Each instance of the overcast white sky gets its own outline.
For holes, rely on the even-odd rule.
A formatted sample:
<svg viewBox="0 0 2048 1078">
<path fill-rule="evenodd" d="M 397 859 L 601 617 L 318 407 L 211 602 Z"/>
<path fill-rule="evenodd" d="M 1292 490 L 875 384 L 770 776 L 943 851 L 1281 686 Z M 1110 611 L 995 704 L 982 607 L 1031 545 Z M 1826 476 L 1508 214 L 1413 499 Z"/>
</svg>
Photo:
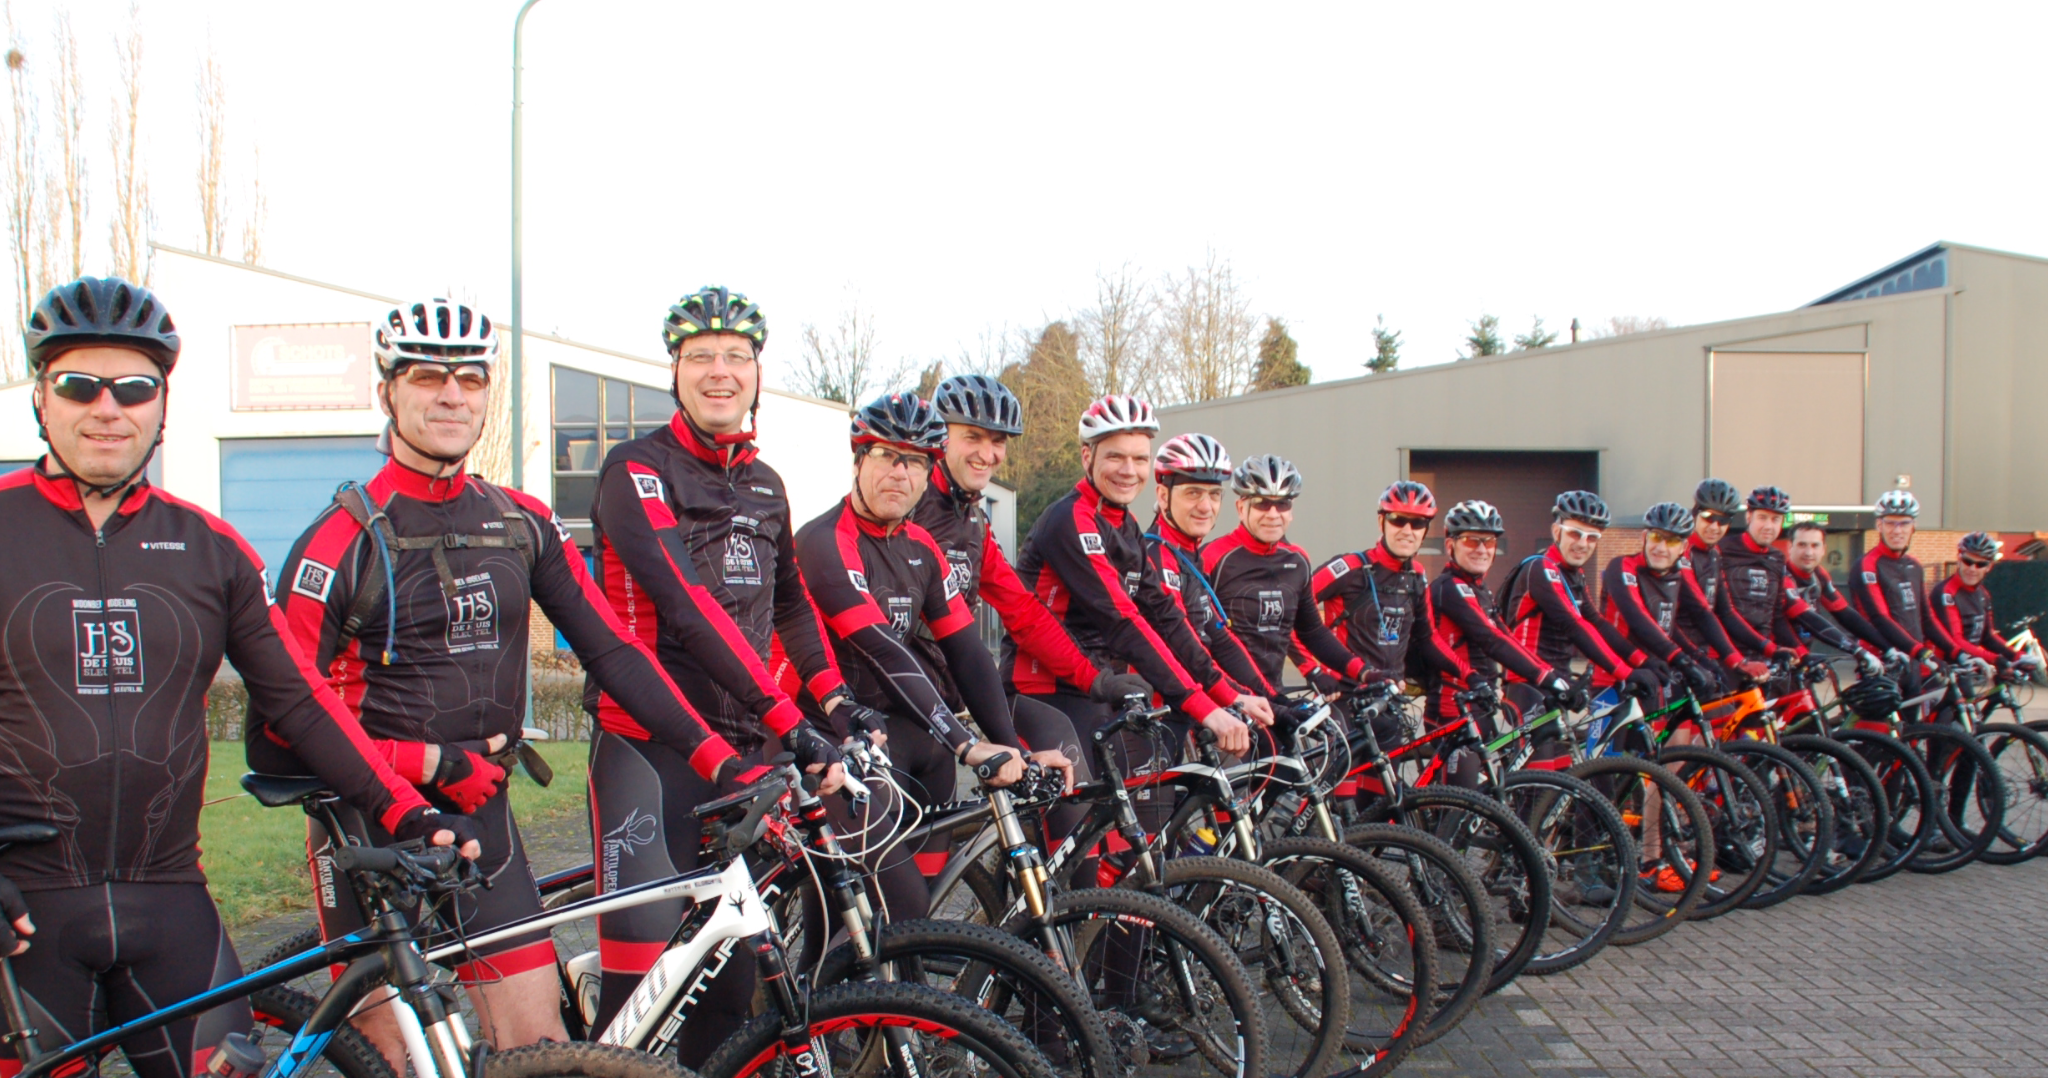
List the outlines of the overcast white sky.
<svg viewBox="0 0 2048 1078">
<path fill-rule="evenodd" d="M 1692 323 L 1795 307 L 1940 238 L 2048 256 L 2043 204 L 2042 5 L 1061 4 L 727 4 L 541 0 L 527 20 L 526 306 L 530 326 L 652 355 L 666 304 L 704 283 L 727 283 L 760 301 L 772 324 L 769 357 L 793 362 L 802 323 L 829 323 L 853 296 L 874 313 L 885 353 L 921 359 L 954 353 L 991 327 L 1033 327 L 1091 301 L 1096 272 L 1125 263 L 1172 271 L 1215 251 L 1234 265 L 1257 311 L 1287 318 L 1318 381 L 1361 374 L 1376 314 L 1405 335 L 1404 366 L 1451 359 L 1473 317 L 1494 312 L 1512 334 L 1540 314 L 1553 329 L 1627 313 Z M 509 71 L 514 2 L 145 2 L 153 190 L 166 243 L 194 242 L 194 68 L 210 32 L 227 68 L 237 160 L 259 142 L 269 206 L 268 265 L 388 294 L 461 288 L 502 313 L 509 290 Z M 126 21 L 126 0 L 68 0 L 94 76 L 92 141 L 103 145 L 114 35 Z M 46 57 L 50 4 L 13 0 L 33 68 Z"/>
</svg>

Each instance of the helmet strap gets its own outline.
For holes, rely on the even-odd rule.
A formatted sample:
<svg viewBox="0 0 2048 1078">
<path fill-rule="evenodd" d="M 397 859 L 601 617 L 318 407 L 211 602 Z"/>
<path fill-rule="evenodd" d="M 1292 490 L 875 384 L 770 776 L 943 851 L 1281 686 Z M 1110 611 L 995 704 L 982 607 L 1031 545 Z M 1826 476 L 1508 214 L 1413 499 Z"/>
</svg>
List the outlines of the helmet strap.
<svg viewBox="0 0 2048 1078">
<path fill-rule="evenodd" d="M 38 424 L 38 437 L 45 442 L 48 455 L 81 490 L 83 494 L 102 499 L 121 500 L 138 483 L 161 446 L 167 421 L 168 383 L 167 378 L 161 392 L 166 404 L 166 414 L 154 440 L 139 465 L 120 480 L 109 484 L 91 484 L 77 477 L 77 472 L 63 459 L 49 439 L 41 408 L 32 398 L 32 407 Z"/>
</svg>

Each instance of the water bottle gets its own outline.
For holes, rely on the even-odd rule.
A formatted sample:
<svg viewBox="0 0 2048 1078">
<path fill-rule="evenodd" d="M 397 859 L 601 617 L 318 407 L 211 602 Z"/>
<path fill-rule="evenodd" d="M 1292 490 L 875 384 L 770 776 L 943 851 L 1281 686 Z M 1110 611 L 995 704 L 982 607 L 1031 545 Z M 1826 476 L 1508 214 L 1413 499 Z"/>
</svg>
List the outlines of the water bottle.
<svg viewBox="0 0 2048 1078">
<path fill-rule="evenodd" d="M 1217 830 L 1206 824 L 1193 830 L 1188 846 L 1188 856 L 1203 856 L 1213 854 L 1217 847 L 1219 836 Z"/>
<path fill-rule="evenodd" d="M 243 1033 L 230 1033 L 222 1041 L 210 1057 L 205 1067 L 206 1073 L 214 1078 L 255 1078 L 264 1068 L 266 1060 L 262 1052 Z"/>
</svg>

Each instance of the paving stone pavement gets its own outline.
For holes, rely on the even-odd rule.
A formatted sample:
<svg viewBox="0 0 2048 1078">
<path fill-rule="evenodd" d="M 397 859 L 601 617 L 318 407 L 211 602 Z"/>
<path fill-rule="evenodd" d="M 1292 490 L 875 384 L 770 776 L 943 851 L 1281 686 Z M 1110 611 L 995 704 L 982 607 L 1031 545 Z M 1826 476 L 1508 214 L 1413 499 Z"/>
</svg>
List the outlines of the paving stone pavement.
<svg viewBox="0 0 2048 1078">
<path fill-rule="evenodd" d="M 1801 898 L 1765 911 L 1740 911 L 1709 922 L 1690 924 L 1645 945 L 1608 949 L 1576 970 L 1544 978 L 1524 977 L 1484 1003 L 1458 1029 L 1414 1054 L 1401 1073 L 1491 1076 L 1645 1076 L 1649 1078 L 1912 1075 L 1945 1078 L 2048 1076 L 2048 873 L 2048 861 L 2007 868 L 1977 865 L 1943 876 L 1902 875 L 1827 897 Z"/>
</svg>

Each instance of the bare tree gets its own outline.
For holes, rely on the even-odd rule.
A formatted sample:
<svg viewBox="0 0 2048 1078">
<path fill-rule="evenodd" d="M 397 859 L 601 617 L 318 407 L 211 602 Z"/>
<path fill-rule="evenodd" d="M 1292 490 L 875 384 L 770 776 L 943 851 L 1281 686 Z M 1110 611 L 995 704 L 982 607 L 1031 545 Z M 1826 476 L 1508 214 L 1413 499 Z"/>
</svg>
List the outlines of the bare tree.
<svg viewBox="0 0 2048 1078">
<path fill-rule="evenodd" d="M 1159 306 L 1152 289 L 1128 262 L 1113 272 L 1098 272 L 1096 305 L 1073 318 L 1083 364 L 1092 387 L 1102 393 L 1146 393 L 1150 388 L 1146 362 L 1153 345 L 1155 314 Z"/>
<path fill-rule="evenodd" d="M 226 92 L 222 70 L 217 52 L 210 40 L 202 58 L 196 88 L 198 111 L 199 160 L 196 179 L 200 216 L 200 249 L 209 256 L 222 256 L 227 248 L 227 194 L 224 175 L 226 136 Z"/>
<path fill-rule="evenodd" d="M 85 153 L 85 87 L 77 40 L 68 10 L 58 10 L 52 37 L 58 65 L 53 77 L 54 101 L 57 124 L 57 185 L 61 191 L 64 216 L 64 238 L 68 246 L 70 280 L 85 275 L 84 240 L 89 207 Z"/>
<path fill-rule="evenodd" d="M 34 289 L 41 276 L 36 261 L 40 246 L 38 234 L 44 222 L 38 203 L 43 193 L 38 141 L 39 109 L 29 77 L 28 61 L 15 28 L 11 2 L 4 7 L 8 47 L 5 54 L 10 98 L 9 126 L 6 132 L 4 182 L 8 238 L 16 297 L 16 326 L 25 325 L 32 306 L 39 295 Z M 18 371 L 10 340 L 7 357 L 10 377 Z"/>
<path fill-rule="evenodd" d="M 829 333 L 820 331 L 816 324 L 805 324 L 802 333 L 802 354 L 795 388 L 800 392 L 853 406 L 863 402 L 871 391 L 898 382 L 909 371 L 905 363 L 886 368 L 876 355 L 874 320 L 855 301 L 849 304 Z"/>
<path fill-rule="evenodd" d="M 252 152 L 250 187 L 242 233 L 242 261 L 251 265 L 261 264 L 263 255 L 262 238 L 267 222 L 267 202 L 261 186 L 260 163 L 260 148 L 254 148 Z"/>
<path fill-rule="evenodd" d="M 1211 253 L 1203 266 L 1191 267 L 1182 275 L 1166 277 L 1159 286 L 1159 346 L 1154 366 L 1158 381 L 1154 391 L 1155 403 L 1175 403 L 1215 399 L 1245 392 L 1254 366 L 1253 348 L 1258 326 L 1227 262 Z"/>
<path fill-rule="evenodd" d="M 153 222 L 146 166 L 141 148 L 141 116 L 144 49 L 139 4 L 131 1 L 127 33 L 116 41 L 120 87 L 114 99 L 110 127 L 110 153 L 114 176 L 113 191 L 115 203 L 110 222 L 113 273 L 130 281 L 147 284 L 152 273 L 148 234 Z"/>
<path fill-rule="evenodd" d="M 1615 337 L 1634 333 L 1649 332 L 1670 328 L 1667 320 L 1659 316 L 1610 316 L 1607 327 L 1594 327 L 1587 336 L 1594 339 Z"/>
</svg>

